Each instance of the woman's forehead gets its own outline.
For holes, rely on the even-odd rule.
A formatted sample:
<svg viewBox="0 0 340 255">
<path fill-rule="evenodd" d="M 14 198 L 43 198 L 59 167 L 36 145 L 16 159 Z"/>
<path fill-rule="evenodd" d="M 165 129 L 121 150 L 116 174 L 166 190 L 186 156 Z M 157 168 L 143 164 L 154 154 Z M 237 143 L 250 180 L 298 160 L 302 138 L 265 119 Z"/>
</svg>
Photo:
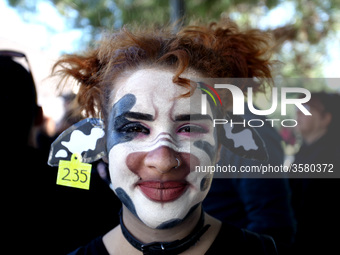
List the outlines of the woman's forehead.
<svg viewBox="0 0 340 255">
<path fill-rule="evenodd" d="M 122 78 L 117 80 L 115 85 L 114 98 L 114 102 L 118 101 L 122 97 L 127 94 L 134 94 L 135 96 L 139 95 L 154 94 L 165 95 L 172 96 L 181 88 L 172 81 L 174 74 L 172 71 L 166 70 L 159 70 L 152 68 L 144 69 L 137 70 Z M 182 88 L 183 92 L 185 91 L 184 88 Z"/>
<path fill-rule="evenodd" d="M 151 68 L 149 69 L 143 69 L 135 71 L 129 76 L 123 79 L 119 79 L 115 85 L 116 88 L 112 96 L 112 105 L 113 105 L 126 95 L 131 94 L 135 96 L 136 102 L 132 110 L 133 111 L 137 109 L 141 112 L 145 112 L 154 115 L 159 110 L 167 110 L 171 109 L 174 111 L 190 111 L 190 97 L 179 98 L 179 96 L 188 92 L 188 88 L 183 87 L 173 83 L 174 72 L 167 70 L 159 70 Z M 183 77 L 187 77 L 184 74 Z"/>
</svg>

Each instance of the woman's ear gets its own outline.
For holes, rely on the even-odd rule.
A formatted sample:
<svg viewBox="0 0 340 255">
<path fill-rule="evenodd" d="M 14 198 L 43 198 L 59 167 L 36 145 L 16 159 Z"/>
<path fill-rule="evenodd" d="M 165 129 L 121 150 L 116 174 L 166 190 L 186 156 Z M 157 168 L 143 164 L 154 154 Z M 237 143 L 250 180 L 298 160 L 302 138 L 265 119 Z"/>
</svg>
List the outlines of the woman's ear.
<svg viewBox="0 0 340 255">
<path fill-rule="evenodd" d="M 90 163 L 100 159 L 106 155 L 106 144 L 105 133 L 103 123 L 100 119 L 93 118 L 89 118 L 81 121 L 75 124 L 67 129 L 52 143 L 49 156 L 48 163 L 51 166 L 58 166 L 60 160 L 70 160 L 73 153 L 77 153 L 81 154 L 83 163 Z"/>
</svg>

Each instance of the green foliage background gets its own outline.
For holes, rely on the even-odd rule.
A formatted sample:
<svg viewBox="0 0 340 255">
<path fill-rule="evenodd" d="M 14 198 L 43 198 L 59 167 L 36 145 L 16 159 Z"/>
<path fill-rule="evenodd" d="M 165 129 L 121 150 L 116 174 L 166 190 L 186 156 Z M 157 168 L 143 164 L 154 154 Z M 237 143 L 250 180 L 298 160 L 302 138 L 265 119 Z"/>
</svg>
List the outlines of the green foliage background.
<svg viewBox="0 0 340 255">
<path fill-rule="evenodd" d="M 279 26 L 269 26 L 262 28 L 272 33 L 275 40 L 275 53 L 273 58 L 281 63 L 275 66 L 276 74 L 283 77 L 316 78 L 323 77 L 322 68 L 324 63 L 330 58 L 332 53 L 327 48 L 330 42 L 340 44 L 340 0 L 182 0 L 184 15 L 182 19 L 184 25 L 195 19 L 204 22 L 216 21 L 222 18 L 230 18 L 244 28 L 251 27 L 256 28 L 261 27 L 261 23 L 268 13 L 278 7 L 293 6 L 281 17 L 275 17 L 282 20 Z M 99 38 L 104 30 L 118 29 L 127 24 L 134 26 L 145 26 L 150 25 L 163 26 L 171 23 L 171 16 L 175 10 L 173 0 L 50 0 L 62 15 L 66 17 L 73 28 L 80 28 L 87 32 L 83 39 L 83 44 L 78 47 L 80 51 L 90 45 Z M 8 0 L 11 6 L 15 7 L 24 15 L 28 13 L 34 14 L 38 2 L 47 0 Z M 311 91 L 331 90 L 323 80 L 313 80 L 315 82 L 299 84 Z M 270 92 L 262 95 L 256 100 L 260 108 L 268 109 L 270 105 Z M 270 117 L 279 116 L 279 112 Z M 289 83 L 293 86 L 300 86 L 293 83 Z"/>
<path fill-rule="evenodd" d="M 262 20 L 268 12 L 281 5 L 289 3 L 294 7 L 293 19 L 291 12 L 282 17 L 282 26 L 267 29 L 273 33 L 276 40 L 276 53 L 274 57 L 284 63 L 280 68 L 280 74 L 290 77 L 322 77 L 321 68 L 323 63 L 328 57 L 326 50 L 327 41 L 336 40 L 340 43 L 339 37 L 340 23 L 340 0 L 236 0 L 184 0 L 184 24 L 194 20 L 200 20 L 204 22 L 216 21 L 222 18 L 231 18 L 243 27 L 258 27 Z M 145 25 L 155 25 L 162 26 L 170 23 L 174 0 L 166 0 L 51 0 L 61 14 L 68 18 L 74 28 L 82 28 L 87 31 L 90 36 L 84 39 L 86 46 L 100 37 L 103 30 L 121 28 L 124 24 Z M 11 5 L 19 9 L 22 13 L 33 12 L 39 1 L 49 1 L 47 0 L 8 0 Z"/>
</svg>

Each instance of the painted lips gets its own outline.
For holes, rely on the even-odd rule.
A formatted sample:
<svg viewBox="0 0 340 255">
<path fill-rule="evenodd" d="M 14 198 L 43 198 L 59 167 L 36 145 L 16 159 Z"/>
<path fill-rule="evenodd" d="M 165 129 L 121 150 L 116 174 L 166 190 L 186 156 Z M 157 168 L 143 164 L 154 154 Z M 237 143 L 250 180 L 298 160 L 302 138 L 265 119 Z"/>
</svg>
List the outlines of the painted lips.
<svg viewBox="0 0 340 255">
<path fill-rule="evenodd" d="M 165 182 L 151 181 L 145 181 L 138 184 L 138 185 L 143 193 L 150 199 L 157 202 L 169 202 L 175 200 L 181 196 L 184 193 L 188 186 L 188 183 L 183 181 L 169 181 Z"/>
</svg>

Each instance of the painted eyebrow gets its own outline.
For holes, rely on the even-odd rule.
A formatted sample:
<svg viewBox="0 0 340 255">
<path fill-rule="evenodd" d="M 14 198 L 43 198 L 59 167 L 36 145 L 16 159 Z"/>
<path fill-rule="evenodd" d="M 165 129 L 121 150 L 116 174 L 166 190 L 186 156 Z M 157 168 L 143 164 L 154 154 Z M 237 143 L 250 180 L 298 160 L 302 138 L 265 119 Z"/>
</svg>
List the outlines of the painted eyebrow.
<svg viewBox="0 0 340 255">
<path fill-rule="evenodd" d="M 175 121 L 187 121 L 194 120 L 192 121 L 203 120 L 208 120 L 213 121 L 210 115 L 194 114 L 187 114 L 183 115 L 179 115 L 175 116 Z"/>
<path fill-rule="evenodd" d="M 130 112 L 130 111 L 125 113 L 122 115 L 126 118 L 130 118 L 139 120 L 152 121 L 154 120 L 153 116 L 149 114 L 137 112 Z"/>
</svg>

